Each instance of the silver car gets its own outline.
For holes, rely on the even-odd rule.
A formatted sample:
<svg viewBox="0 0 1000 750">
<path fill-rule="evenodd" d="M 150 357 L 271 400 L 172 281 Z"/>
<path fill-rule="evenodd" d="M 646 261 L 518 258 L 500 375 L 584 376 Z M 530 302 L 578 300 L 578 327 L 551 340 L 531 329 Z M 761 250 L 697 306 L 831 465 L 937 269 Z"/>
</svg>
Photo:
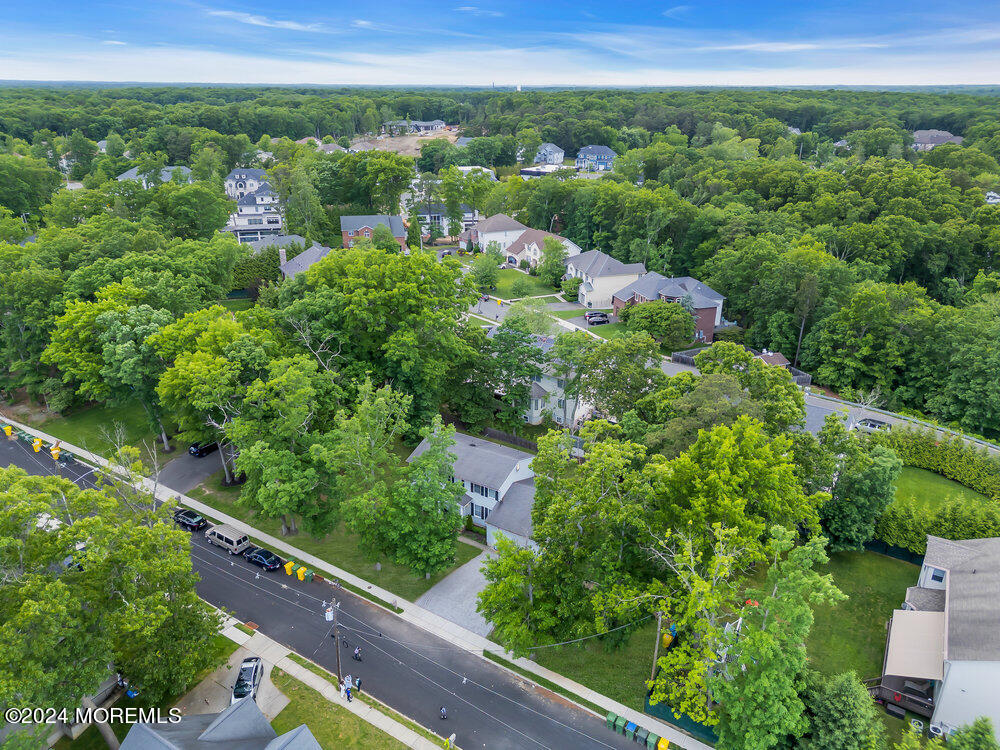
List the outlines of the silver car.
<svg viewBox="0 0 1000 750">
<path fill-rule="evenodd" d="M 891 427 L 890 423 L 876 419 L 867 418 L 859 420 L 853 428 L 861 431 L 870 433 L 884 431 L 889 431 Z"/>
<path fill-rule="evenodd" d="M 255 700 L 263 672 L 263 664 L 260 657 L 247 657 L 241 664 L 231 699 L 231 705 L 245 698 L 250 698 Z"/>
</svg>

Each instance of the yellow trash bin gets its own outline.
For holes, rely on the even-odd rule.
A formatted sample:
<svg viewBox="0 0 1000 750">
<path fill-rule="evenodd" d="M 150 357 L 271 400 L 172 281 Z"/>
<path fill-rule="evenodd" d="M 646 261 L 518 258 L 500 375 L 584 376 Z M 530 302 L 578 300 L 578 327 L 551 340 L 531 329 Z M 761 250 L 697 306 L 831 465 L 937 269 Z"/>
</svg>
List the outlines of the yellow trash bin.
<svg viewBox="0 0 1000 750">
<path fill-rule="evenodd" d="M 306 568 L 303 566 L 297 569 L 297 576 L 298 580 L 303 581 L 305 580 L 305 576 Z"/>
<path fill-rule="evenodd" d="M 661 737 L 657 746 L 657 750 L 668 750 L 670 743 L 666 738 Z"/>
<path fill-rule="evenodd" d="M 291 575 L 295 565 L 294 561 L 288 561 L 283 566 L 285 570 L 287 575 Z"/>
</svg>

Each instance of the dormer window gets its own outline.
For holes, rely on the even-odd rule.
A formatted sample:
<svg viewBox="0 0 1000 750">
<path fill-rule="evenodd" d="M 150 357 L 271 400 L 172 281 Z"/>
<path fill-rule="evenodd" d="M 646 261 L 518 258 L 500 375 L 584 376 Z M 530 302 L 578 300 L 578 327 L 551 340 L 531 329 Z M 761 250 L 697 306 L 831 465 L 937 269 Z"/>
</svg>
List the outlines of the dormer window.
<svg viewBox="0 0 1000 750">
<path fill-rule="evenodd" d="M 939 583 L 944 581 L 945 571 L 937 568 L 931 568 L 931 580 Z"/>
</svg>

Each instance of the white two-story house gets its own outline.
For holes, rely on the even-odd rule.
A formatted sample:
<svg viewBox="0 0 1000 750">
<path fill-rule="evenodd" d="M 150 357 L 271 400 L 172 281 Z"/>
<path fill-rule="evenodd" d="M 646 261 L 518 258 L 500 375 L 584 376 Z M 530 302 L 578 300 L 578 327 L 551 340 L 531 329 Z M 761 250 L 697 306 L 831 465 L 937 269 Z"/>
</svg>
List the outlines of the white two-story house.
<svg viewBox="0 0 1000 750">
<path fill-rule="evenodd" d="M 497 520 L 505 526 L 515 526 L 505 520 L 505 516 L 516 515 L 518 520 L 516 528 L 503 531 L 520 543 L 526 546 L 530 538 L 530 511 L 534 496 L 534 473 L 531 468 L 532 454 L 473 436 L 457 433 L 449 452 L 455 457 L 453 481 L 461 483 L 466 492 L 460 501 L 462 516 L 471 516 L 472 522 L 487 529 L 488 543 L 492 544 L 498 529 Z M 428 444 L 425 438 L 406 461 L 411 462 L 427 450 Z M 527 528 L 522 524 L 525 517 L 525 503 L 527 503 Z M 501 511 L 508 502 L 510 507 Z"/>
<path fill-rule="evenodd" d="M 902 609 L 895 610 L 889 625 L 882 676 L 868 686 L 873 695 L 886 703 L 887 711 L 894 713 L 907 710 L 929 718 L 931 734 L 946 736 L 982 716 L 991 719 L 995 734 L 1000 731 L 1000 608 L 1000 538 L 975 539 L 952 541 L 928 535 L 926 551 L 916 586 L 907 589 Z"/>
<path fill-rule="evenodd" d="M 542 373 L 533 378 L 529 399 L 522 416 L 525 422 L 534 425 L 541 424 L 547 416 L 559 425 L 571 427 L 577 417 L 578 401 L 574 398 L 566 398 L 565 389 L 565 380 L 557 375 L 554 365 L 545 357 L 556 343 L 554 337 L 536 334 L 532 334 L 532 341 L 540 353 L 539 360 L 542 360 Z M 487 337 L 492 339 L 498 329 L 494 327 L 487 332 Z"/>
<path fill-rule="evenodd" d="M 566 259 L 566 278 L 582 278 L 578 300 L 588 308 L 612 308 L 612 298 L 615 293 L 637 280 L 647 272 L 643 263 L 626 264 L 598 250 L 591 250 Z"/>
<path fill-rule="evenodd" d="M 258 190 L 262 185 L 267 184 L 266 170 L 257 168 L 238 168 L 232 170 L 225 179 L 224 184 L 226 195 L 233 199 L 239 199 Z"/>
<path fill-rule="evenodd" d="M 283 230 L 282 207 L 277 195 L 267 182 L 259 184 L 255 191 L 243 195 L 236 200 L 237 210 L 231 215 L 223 231 L 232 232 L 240 242 L 258 240 L 270 235 L 281 235 Z"/>
<path fill-rule="evenodd" d="M 478 222 L 466 233 L 461 238 L 463 242 L 471 238 L 474 245 L 485 251 L 491 243 L 496 243 L 502 253 L 529 227 L 505 214 L 496 214 Z"/>
<path fill-rule="evenodd" d="M 522 260 L 527 261 L 529 265 L 533 267 L 538 265 L 542 258 L 546 238 L 550 237 L 559 241 L 566 250 L 567 257 L 579 256 L 582 251 L 580 247 L 566 238 L 543 230 L 531 229 L 526 229 L 510 244 L 504 250 L 507 262 L 513 266 L 519 265 Z"/>
</svg>

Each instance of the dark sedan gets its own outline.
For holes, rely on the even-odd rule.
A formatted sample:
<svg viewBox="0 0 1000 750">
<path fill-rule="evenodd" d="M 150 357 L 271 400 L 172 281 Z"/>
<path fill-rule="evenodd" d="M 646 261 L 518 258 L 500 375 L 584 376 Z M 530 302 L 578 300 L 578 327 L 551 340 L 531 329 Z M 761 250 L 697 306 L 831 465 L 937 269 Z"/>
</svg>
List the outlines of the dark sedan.
<svg viewBox="0 0 1000 750">
<path fill-rule="evenodd" d="M 276 570 L 282 566 L 284 561 L 271 551 L 257 547 L 251 547 L 244 553 L 244 557 L 250 562 L 263 568 L 268 571 Z"/>
<path fill-rule="evenodd" d="M 173 512 L 173 517 L 176 523 L 183 528 L 192 532 L 200 530 L 206 527 L 208 523 L 206 519 L 192 510 L 188 509 L 179 509 Z"/>
<path fill-rule="evenodd" d="M 218 450 L 218 444 L 214 442 L 209 443 L 195 443 L 189 447 L 189 454 L 199 458 L 206 456 L 214 451 Z"/>
</svg>

